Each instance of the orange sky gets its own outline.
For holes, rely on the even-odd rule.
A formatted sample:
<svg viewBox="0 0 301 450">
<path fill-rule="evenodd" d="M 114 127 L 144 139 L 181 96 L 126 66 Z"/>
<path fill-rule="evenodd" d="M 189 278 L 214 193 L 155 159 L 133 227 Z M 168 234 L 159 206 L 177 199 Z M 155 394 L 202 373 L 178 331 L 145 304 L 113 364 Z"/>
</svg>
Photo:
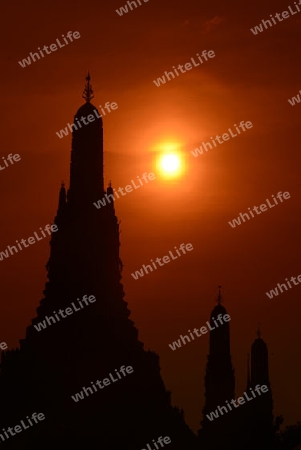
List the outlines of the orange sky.
<svg viewBox="0 0 301 450">
<path fill-rule="evenodd" d="M 142 341 L 160 355 L 163 378 L 175 404 L 184 408 L 187 422 L 195 431 L 201 418 L 205 367 L 209 338 L 205 335 L 173 353 L 167 345 L 189 329 L 204 326 L 213 307 L 218 283 L 224 286 L 225 306 L 230 316 L 232 358 L 236 373 L 236 395 L 245 389 L 247 356 L 259 322 L 269 349 L 271 378 L 276 414 L 283 414 L 287 424 L 300 420 L 301 391 L 298 384 L 301 376 L 300 355 L 300 285 L 270 301 L 264 293 L 289 277 L 301 275 L 300 250 L 300 105 L 290 106 L 287 100 L 297 94 L 300 88 L 299 33 L 301 15 L 296 15 L 255 37 L 249 30 L 262 20 L 287 8 L 285 1 L 248 3 L 215 1 L 203 6 L 196 0 L 181 2 L 152 0 L 120 18 L 114 10 L 125 4 L 125 0 L 91 1 L 86 5 L 76 0 L 33 2 L 18 2 L 5 7 L 2 40 L 3 44 L 0 75 L 2 90 L 2 143 L 0 157 L 13 153 L 20 153 L 21 161 L 0 172 L 1 223 L 0 228 L 0 251 L 51 222 L 56 214 L 59 187 L 63 179 L 68 185 L 71 142 L 70 135 L 60 140 L 55 133 L 73 121 L 73 116 L 80 105 L 86 71 L 90 70 L 95 97 L 93 103 L 98 107 L 108 101 L 118 103 L 118 109 L 104 117 L 105 165 L 105 180 L 117 188 L 146 172 L 155 172 L 156 147 L 167 140 L 180 143 L 186 162 L 186 173 L 174 183 L 159 177 L 146 186 L 116 201 L 116 212 L 121 222 L 121 255 L 124 265 L 123 280 L 128 304 Z M 45 265 L 49 256 L 49 244 L 44 240 L 0 263 L 1 287 L 0 342 L 4 341 L 11 347 L 17 346 L 41 299 L 45 281 Z M 249 207 L 260 204 L 280 191 L 290 191 L 291 199 L 233 230 L 227 223 Z M 163 256 L 182 243 L 192 243 L 194 251 L 135 282 L 130 274 L 152 259 Z M 203 50 L 214 50 L 215 58 L 158 88 L 152 81 L 175 65 L 184 64 Z M 195 159 L 190 152 L 211 136 L 220 135 L 242 120 L 253 122 L 253 128 Z M 80 32 L 82 38 L 22 69 L 17 62 L 42 46 L 51 44 L 70 30 Z"/>
</svg>

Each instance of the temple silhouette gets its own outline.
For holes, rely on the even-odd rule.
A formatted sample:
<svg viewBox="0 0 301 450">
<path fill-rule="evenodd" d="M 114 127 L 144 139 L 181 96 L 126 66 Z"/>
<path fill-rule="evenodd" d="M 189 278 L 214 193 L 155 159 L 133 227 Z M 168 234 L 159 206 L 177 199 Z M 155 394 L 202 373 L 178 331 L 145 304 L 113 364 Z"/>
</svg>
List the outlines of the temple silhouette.
<svg viewBox="0 0 301 450">
<path fill-rule="evenodd" d="M 169 436 L 171 440 L 168 448 L 177 450 L 210 449 L 276 449 L 278 444 L 273 416 L 273 405 L 268 366 L 268 349 L 259 332 L 251 350 L 251 365 L 247 372 L 246 391 L 260 383 L 268 386 L 270 392 L 211 421 L 206 416 L 235 397 L 235 379 L 230 350 L 230 324 L 226 323 L 210 333 L 209 352 L 205 377 L 205 403 L 201 428 L 196 436 L 185 423 L 183 411 L 171 405 L 171 393 L 166 390 L 160 374 L 159 357 L 155 352 L 144 350 L 144 344 L 138 340 L 138 331 L 130 317 L 121 281 L 122 263 L 119 255 L 120 245 L 119 223 L 115 213 L 114 200 L 99 210 L 92 203 L 113 193 L 113 187 L 104 188 L 103 139 L 103 122 L 98 112 L 96 120 L 80 128 L 73 125 L 69 190 L 62 184 L 59 192 L 58 209 L 54 221 L 59 231 L 51 235 L 50 256 L 46 266 L 48 280 L 35 317 L 27 328 L 25 338 L 20 341 L 20 348 L 2 352 L 0 387 L 1 404 L 0 411 L 1 428 L 12 427 L 34 412 L 45 414 L 44 421 L 0 444 L 8 448 L 53 450 L 54 445 L 64 448 L 73 445 L 110 450 L 156 450 L 152 441 L 160 436 Z M 99 392 L 93 392 L 91 385 L 95 380 L 101 380 L 124 365 L 133 367 L 134 373 Z M 96 301 L 67 319 L 51 321 L 58 312 L 85 295 L 95 295 Z M 88 73 L 83 97 L 86 101 L 75 114 L 74 123 L 98 110 L 92 103 L 93 92 Z M 221 289 L 216 304 L 211 314 L 210 323 L 220 314 L 228 314 L 222 303 Z M 77 403 L 70 397 L 80 391 L 86 386 L 86 398 Z M 36 326 L 47 317 L 52 324 L 38 332 Z"/>
<path fill-rule="evenodd" d="M 36 316 L 27 328 L 25 339 L 20 341 L 20 349 L 6 352 L 2 359 L 1 382 L 1 422 L 3 427 L 11 426 L 35 411 L 44 413 L 47 418 L 33 429 L 25 431 L 7 441 L 7 445 L 29 446 L 50 449 L 55 444 L 90 446 L 94 448 L 140 450 L 160 436 L 170 436 L 171 442 L 170 447 L 174 449 L 192 448 L 195 437 L 183 420 L 183 412 L 171 406 L 170 393 L 166 390 L 160 374 L 159 359 L 155 352 L 145 351 L 138 337 L 138 332 L 130 318 L 130 312 L 124 299 L 124 293 L 121 281 L 122 263 L 119 256 L 119 225 L 112 202 L 97 211 L 92 202 L 113 193 L 112 187 L 104 188 L 103 163 L 103 123 L 100 115 L 95 121 L 81 128 L 73 126 L 70 172 L 70 186 L 67 192 L 63 184 L 60 189 L 57 213 L 54 222 L 58 227 L 58 232 L 52 234 L 50 257 L 46 267 L 48 279 Z M 71 395 L 81 390 L 83 386 L 91 386 L 91 381 L 102 380 L 123 365 L 133 367 L 134 372 L 117 383 L 76 403 L 71 399 Z M 84 295 L 94 295 L 97 301 L 68 318 L 60 321 L 38 332 L 33 326 L 62 309 Z M 98 110 L 91 102 L 93 93 L 88 74 L 84 95 L 85 102 L 75 114 L 74 123 Z"/>
<path fill-rule="evenodd" d="M 198 434 L 199 440 L 208 448 L 213 450 L 225 448 L 230 449 L 275 449 L 277 425 L 274 425 L 273 412 L 273 402 L 269 375 L 268 352 L 267 345 L 261 338 L 260 330 L 258 329 L 257 338 L 251 346 L 251 369 L 248 357 L 246 388 L 246 398 L 241 395 L 245 403 L 238 407 L 228 406 L 231 400 L 236 400 L 240 396 L 235 394 L 235 378 L 230 349 L 230 321 L 215 329 L 213 320 L 220 315 L 224 316 L 228 312 L 222 305 L 221 287 L 219 286 L 217 304 L 210 315 L 210 324 L 211 328 L 209 340 L 209 353 L 207 361 L 205 380 L 205 404 L 203 410 L 203 419 L 201 423 L 202 427 Z M 252 391 L 258 385 L 267 386 L 268 392 L 256 397 L 252 396 Z M 213 411 L 217 411 L 218 417 L 212 420 L 208 416 Z"/>
</svg>

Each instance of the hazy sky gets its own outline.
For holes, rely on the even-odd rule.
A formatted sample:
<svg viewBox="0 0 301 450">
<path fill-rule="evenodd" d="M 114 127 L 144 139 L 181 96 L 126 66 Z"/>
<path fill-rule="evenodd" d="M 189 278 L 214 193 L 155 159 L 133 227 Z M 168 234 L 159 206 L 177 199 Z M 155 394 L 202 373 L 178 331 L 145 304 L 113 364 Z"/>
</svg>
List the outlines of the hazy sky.
<svg viewBox="0 0 301 450">
<path fill-rule="evenodd" d="M 1 91 L 2 142 L 0 160 L 10 153 L 18 153 L 22 160 L 0 172 L 0 251 L 51 222 L 56 214 L 59 188 L 63 179 L 68 186 L 71 142 L 70 135 L 60 140 L 55 133 L 72 122 L 75 113 L 81 105 L 86 73 L 89 68 L 95 96 L 93 104 L 98 107 L 108 101 L 118 103 L 118 109 L 104 117 L 105 165 L 105 180 L 117 188 L 146 172 L 156 172 L 156 180 L 116 201 L 115 208 L 121 223 L 121 256 L 124 264 L 123 281 L 127 300 L 142 341 L 159 354 L 165 384 L 172 392 L 173 403 L 184 408 L 187 422 L 195 431 L 201 418 L 205 367 L 208 350 L 208 334 L 173 352 L 167 345 L 189 330 L 205 324 L 213 307 L 219 283 L 224 287 L 224 305 L 231 317 L 231 349 L 236 378 L 236 397 L 245 390 L 247 354 L 255 337 L 258 321 L 262 323 L 262 336 L 269 348 L 270 374 L 276 414 L 283 414 L 287 425 L 301 419 L 300 309 L 301 285 L 270 300 L 265 293 L 287 279 L 301 274 L 300 247 L 300 118 L 301 104 L 292 106 L 287 102 L 301 90 L 301 69 L 299 56 L 301 12 L 255 36 L 249 31 L 263 19 L 289 9 L 286 1 L 261 2 L 213 1 L 203 4 L 196 0 L 182 2 L 151 0 L 121 17 L 114 11 L 125 4 L 125 0 L 91 1 L 85 4 L 77 0 L 67 1 L 24 2 L 18 1 L 2 8 Z M 40 301 L 46 278 L 45 266 L 50 249 L 46 239 L 0 263 L 1 287 L 0 341 L 5 341 L 11 349 L 22 339 Z M 156 170 L 157 149 L 167 141 L 180 145 L 187 171 L 175 182 L 165 181 Z M 182 243 L 191 243 L 195 250 L 135 282 L 130 274 L 152 259 L 163 256 Z M 290 193 L 292 198 L 234 229 L 227 223 L 250 207 L 262 204 L 280 191 Z M 220 135 L 243 120 L 253 122 L 253 128 L 196 158 L 190 152 L 212 136 Z M 214 50 L 216 57 L 157 88 L 153 81 L 175 66 L 186 63 L 204 50 Z M 22 69 L 18 62 L 39 48 L 53 43 L 69 31 L 79 31 L 81 38 Z"/>
</svg>

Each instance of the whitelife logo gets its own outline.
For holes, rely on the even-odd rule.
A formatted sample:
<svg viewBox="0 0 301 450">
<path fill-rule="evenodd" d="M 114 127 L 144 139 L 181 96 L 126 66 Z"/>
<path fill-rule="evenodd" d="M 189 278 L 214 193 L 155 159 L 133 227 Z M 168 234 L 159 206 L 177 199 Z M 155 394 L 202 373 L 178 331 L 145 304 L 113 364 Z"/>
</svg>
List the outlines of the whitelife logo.
<svg viewBox="0 0 301 450">
<path fill-rule="evenodd" d="M 240 213 L 240 216 L 236 219 L 232 221 L 228 222 L 231 227 L 234 228 L 242 223 L 240 219 L 241 216 L 241 218 L 244 222 L 246 221 L 244 217 L 247 217 L 248 220 L 250 220 L 249 214 L 245 213 L 244 214 Z M 265 212 L 267 209 L 266 203 L 259 206 L 261 207 L 254 206 L 252 211 L 255 211 L 257 215 L 261 214 L 261 212 Z M 290 198 L 290 196 L 289 192 L 284 192 L 283 195 L 281 191 L 277 194 L 277 198 L 280 200 L 281 204 L 283 202 L 282 195 L 285 200 Z M 271 204 L 267 198 L 266 201 L 268 205 L 270 209 L 271 208 L 272 208 L 279 204 L 278 203 L 274 195 L 272 195 L 275 204 Z M 251 210 L 252 209 L 248 208 L 250 214 L 253 219 L 255 216 Z M 259 207 L 260 211 L 258 209 Z"/>
<path fill-rule="evenodd" d="M 91 387 L 83 387 L 83 390 L 71 397 L 76 403 L 80 400 L 85 398 L 85 394 L 88 397 L 90 393 L 93 394 L 98 391 L 98 390 L 95 385 L 96 384 L 99 388 L 99 390 L 104 389 L 107 386 L 112 385 L 111 380 L 114 383 L 123 378 L 122 377 L 120 373 L 121 372 L 124 378 L 125 376 L 126 378 L 127 374 L 130 374 L 134 372 L 133 366 L 129 366 L 125 367 L 124 364 L 119 370 L 115 369 L 116 374 L 118 378 L 115 379 L 111 372 L 110 374 L 109 372 L 109 377 L 102 380 L 103 381 L 97 380 L 94 385 L 94 383 L 91 381 L 92 386 L 94 390 L 94 393 Z"/>
<path fill-rule="evenodd" d="M 283 21 L 285 19 L 289 18 L 294 15 L 300 12 L 301 11 L 299 7 L 295 1 L 296 11 L 293 11 L 289 5 L 288 8 L 290 12 L 286 11 L 282 11 L 281 15 L 278 13 L 274 14 L 278 21 L 278 23 Z M 264 31 L 264 30 L 262 25 L 263 24 L 266 30 L 268 28 L 267 25 L 268 23 L 270 28 L 272 26 L 277 24 L 276 20 L 275 19 L 271 14 L 270 16 L 273 23 L 269 20 L 262 20 L 262 22 L 263 23 L 259 25 L 254 27 L 254 29 L 251 28 L 250 31 L 255 35 Z M 301 0 L 299 0 L 299 5 L 301 5 Z"/>
<path fill-rule="evenodd" d="M 206 415 L 207 418 L 211 421 L 219 417 L 219 412 L 222 416 L 223 414 L 228 412 L 232 410 L 232 408 L 229 403 L 230 402 L 226 401 L 226 406 L 217 406 L 219 407 L 215 411 L 210 413 L 210 415 Z M 238 404 L 239 405 L 236 405 L 235 400 L 231 400 L 231 404 L 236 408 L 237 408 L 245 403 L 245 399 L 248 401 L 254 400 L 252 399 L 257 397 L 256 396 L 255 392 L 250 388 L 251 393 L 253 397 L 249 398 L 246 392 L 244 392 L 244 397 L 246 398 L 240 397 L 236 400 Z M 263 393 L 269 392 L 268 391 L 268 387 L 265 385 L 259 386 L 261 385 L 257 384 L 254 389 L 259 396 Z M 227 409 L 228 406 L 229 411 Z"/>
<path fill-rule="evenodd" d="M 30 419 L 27 415 L 27 423 L 25 423 L 25 421 L 21 420 L 21 425 L 16 425 L 13 429 L 12 427 L 8 427 L 6 431 L 3 427 L 3 433 L 6 437 L 8 440 L 10 436 L 13 436 L 14 436 L 22 431 L 30 428 L 31 427 L 25 425 L 28 425 L 33 426 L 34 424 L 38 424 L 40 420 L 41 421 L 45 419 L 45 415 L 42 413 L 33 413 Z M 0 434 L 0 438 L 2 439 L 2 442 L 6 440 L 3 436 L 4 435 Z M 33 424 L 31 420 L 31 418 L 34 422 Z M 8 433 L 11 433 L 9 437 Z"/>
<path fill-rule="evenodd" d="M 97 110 L 95 108 L 92 112 L 96 115 L 91 114 L 86 117 L 82 116 L 79 120 L 76 120 L 76 124 L 72 124 L 68 123 L 66 128 L 55 133 L 57 134 L 57 135 L 60 139 L 69 134 L 68 127 L 71 133 L 73 131 L 72 127 L 74 127 L 77 132 L 78 128 L 76 127 L 82 128 L 80 121 L 85 125 L 87 125 L 90 123 L 95 121 L 95 117 L 97 119 L 102 117 L 102 115 L 99 115 Z M 104 108 L 106 108 L 109 113 L 111 112 L 110 107 L 113 111 L 114 110 L 118 108 L 118 106 L 116 102 L 109 103 L 111 102 L 106 102 L 104 106 Z M 104 116 L 106 114 L 104 110 L 101 105 L 99 106 Z M 88 122 L 85 121 L 87 120 Z"/>
<path fill-rule="evenodd" d="M 254 128 L 252 122 L 248 121 L 244 123 L 242 120 L 237 128 L 237 126 L 235 123 L 234 125 L 238 134 L 233 134 L 231 128 L 228 129 L 229 133 L 230 133 L 231 137 L 235 137 L 242 133 L 241 132 L 238 128 L 239 126 L 240 127 L 242 131 L 246 131 L 246 129 Z M 197 154 L 203 154 L 203 149 L 204 149 L 207 153 L 208 149 L 207 147 L 208 145 L 211 150 L 212 148 L 212 144 L 211 146 L 210 142 L 205 142 L 207 143 L 202 142 L 201 146 L 191 151 L 191 152 L 195 158 L 199 155 Z M 210 138 L 215 147 L 217 147 L 215 140 L 216 139 L 219 144 L 222 144 L 230 139 L 230 138 L 229 134 L 225 133 L 221 135 L 223 136 L 216 135 L 215 139 L 211 138 Z"/>
<path fill-rule="evenodd" d="M 194 334 L 195 332 L 195 336 L 199 337 L 205 334 L 209 331 L 211 331 L 219 327 L 217 320 L 220 322 L 220 325 L 223 325 L 224 322 L 229 322 L 232 318 L 227 314 L 226 313 L 223 317 L 222 314 L 219 314 L 216 319 L 212 316 L 212 320 L 216 326 L 212 328 L 209 322 L 207 320 L 206 324 L 208 325 L 208 330 L 206 326 L 202 326 L 200 329 L 200 334 L 198 334 L 198 330 L 196 327 L 193 331 Z M 180 335 L 180 339 L 177 341 L 175 341 L 171 344 L 169 344 L 169 347 L 174 351 L 182 346 L 181 341 L 182 340 L 183 345 L 186 345 L 185 338 L 190 342 L 188 335 L 184 335 L 184 336 Z M 187 331 L 191 334 L 190 335 L 192 340 L 196 339 L 195 338 L 190 330 Z"/>
<path fill-rule="evenodd" d="M 31 58 L 33 62 L 37 61 L 35 59 L 36 56 L 39 60 L 41 58 L 40 57 L 38 53 L 33 53 L 31 51 L 29 57 L 18 62 L 21 66 L 23 68 L 27 67 L 26 66 L 27 63 L 28 67 L 31 63 Z M 73 32 L 73 34 L 70 30 L 67 34 L 68 39 L 69 38 L 70 42 L 73 42 L 72 35 L 74 39 L 78 39 L 81 37 L 78 31 Z M 50 47 L 50 51 L 48 51 L 48 47 L 49 46 L 44 45 L 43 49 L 46 53 L 47 54 L 51 54 L 51 52 L 56 52 L 57 48 L 56 44 L 51 44 L 49 47 Z M 58 38 L 56 41 L 61 49 L 63 47 L 66 45 L 61 45 L 61 43 Z M 38 49 L 43 59 L 45 55 L 44 55 L 42 50 L 41 50 L 39 46 Z M 69 43 L 63 34 L 62 36 L 67 46 Z"/>
<path fill-rule="evenodd" d="M 287 277 L 286 280 L 286 281 L 290 289 L 291 288 L 294 286 L 291 286 L 290 281 L 293 282 L 295 286 L 296 284 L 297 286 L 300 282 L 301 284 L 301 275 L 300 275 L 297 277 L 292 276 L 289 282 Z M 267 291 L 266 294 L 271 300 L 274 296 L 278 296 L 278 290 L 276 286 L 275 290 L 272 290 L 268 293 Z M 288 288 L 286 284 L 280 284 L 278 283 L 277 285 L 279 289 L 279 293 L 283 293 L 283 288 L 282 290 L 283 286 L 287 292 Z M 296 280 L 296 277 L 298 281 L 299 282 L 294 281 Z"/>
<path fill-rule="evenodd" d="M 121 16 L 129 12 L 128 9 L 127 5 L 123 5 L 125 6 L 121 7 L 117 10 L 115 10 L 119 16 Z M 138 7 L 136 3 L 136 1 L 139 3 L 140 6 L 142 6 L 142 2 L 141 4 L 140 0 L 137 0 L 135 1 L 127 1 L 127 3 L 131 10 L 133 10 L 132 6 L 134 3 L 135 8 L 139 8 Z M 149 1 L 150 0 L 143 0 L 145 3 Z"/>
<path fill-rule="evenodd" d="M 288 103 L 289 102 L 291 106 L 293 106 L 297 103 L 300 103 L 301 100 L 300 97 L 301 90 L 300 90 L 296 98 L 295 95 L 292 99 L 288 99 Z"/>
<path fill-rule="evenodd" d="M 40 226 L 41 233 L 43 237 L 39 237 L 39 236 L 35 231 L 34 234 L 35 237 L 31 237 L 27 238 L 28 243 L 27 245 L 26 239 L 21 239 L 21 244 L 17 239 L 16 242 L 19 248 L 19 250 L 23 250 L 23 248 L 28 248 L 28 247 L 36 242 L 36 240 L 39 241 L 48 236 L 44 233 L 44 231 Z M 17 247 L 13 245 L 14 246 L 7 246 L 7 249 L 2 252 L 0 252 L 0 261 L 2 261 L 4 256 L 4 258 L 8 258 L 9 256 L 14 254 L 13 251 L 14 250 L 16 254 L 18 251 Z M 45 226 L 45 231 L 47 231 L 49 236 L 52 233 L 59 231 L 57 225 L 49 225 L 49 224 Z M 22 245 L 24 246 L 22 249 Z"/>
<path fill-rule="evenodd" d="M 178 69 L 182 72 L 180 73 L 185 73 L 193 68 L 192 63 L 188 62 L 184 65 L 178 65 Z M 205 61 L 208 61 L 207 54 L 209 58 L 214 58 L 216 54 L 212 50 L 207 52 L 205 49 L 202 53 L 202 57 L 203 57 Z M 153 80 L 153 83 L 159 88 L 161 84 L 165 84 L 166 82 L 164 75 L 163 74 L 162 78 L 157 78 L 157 80 Z M 172 78 L 176 78 L 173 72 L 169 72 L 165 71 L 164 73 L 168 81 L 170 81 L 170 80 L 169 76 L 172 75 Z M 190 58 L 193 63 L 194 67 L 196 67 L 200 65 L 201 64 L 195 62 L 194 58 Z M 178 77 L 180 75 L 174 65 L 173 67 L 174 71 Z M 201 57 L 197 54 L 199 62 L 203 65 L 203 61 Z M 184 66 L 186 70 L 183 69 Z"/>
<path fill-rule="evenodd" d="M 152 273 L 153 269 L 150 265 L 143 265 L 141 270 L 136 270 L 135 274 L 131 274 L 134 279 L 136 280 L 140 277 L 144 277 L 143 269 L 147 275 L 148 274 L 148 270 L 149 268 Z M 156 262 L 161 266 L 170 262 L 170 257 L 168 256 L 164 256 L 163 258 L 156 258 Z M 183 254 L 186 254 L 185 249 L 185 247 L 187 251 L 193 250 L 193 246 L 189 243 L 185 245 L 183 242 L 180 246 L 180 250 L 181 250 Z M 173 255 L 172 251 L 169 251 L 170 256 L 171 254 L 172 260 L 178 259 L 177 258 L 182 256 L 177 247 L 173 247 L 175 248 L 178 255 L 178 256 Z M 154 268 L 157 269 L 155 262 L 151 259 Z M 161 260 L 162 259 L 163 263 L 161 265 Z"/>
<path fill-rule="evenodd" d="M 159 450 L 159 448 L 163 448 L 164 446 L 164 444 L 168 444 L 172 442 L 171 441 L 170 437 L 166 436 L 164 438 L 161 436 L 157 439 L 157 443 L 154 439 L 152 441 L 155 448 L 156 449 L 152 449 L 152 447 L 147 442 L 146 447 L 146 449 L 141 449 L 144 450 Z M 161 447 L 157 447 L 159 446 L 156 444 L 160 444 Z"/>
<path fill-rule="evenodd" d="M 119 198 L 120 198 L 115 189 L 112 189 L 109 185 L 108 192 L 112 191 L 111 192 L 111 193 L 105 195 L 101 201 L 101 199 L 96 202 L 93 203 L 96 208 L 100 210 L 101 206 L 106 206 L 106 200 L 110 203 L 111 203 L 110 196 L 114 203 L 115 199 L 114 195 L 116 195 L 118 199 Z M 143 186 L 143 183 L 139 176 L 137 176 L 139 183 L 140 181 L 140 185 L 136 186 L 133 179 L 132 181 L 131 179 L 132 187 L 130 184 L 126 186 L 123 188 L 119 187 L 117 190 L 124 196 L 128 193 L 133 191 L 133 186 L 135 190 Z M 151 181 L 155 179 L 155 174 L 153 173 L 146 174 L 145 172 L 142 176 L 142 178 L 146 183 L 147 184 L 148 183 L 148 179 Z M 125 189 L 126 193 L 123 192 L 123 189 Z"/>
<path fill-rule="evenodd" d="M 13 154 L 15 155 L 10 154 L 5 158 L 7 158 L 6 160 L 3 156 L 2 158 L 4 161 L 5 168 L 0 165 L 0 171 L 5 169 L 6 167 L 10 167 L 9 166 L 14 164 L 13 159 L 16 163 L 17 162 L 21 160 L 21 158 L 19 154 Z M 10 163 L 10 165 L 8 164 L 7 159 Z"/>
<path fill-rule="evenodd" d="M 46 328 L 48 324 L 49 326 L 53 324 L 60 320 L 60 317 L 57 315 L 60 314 L 61 318 L 65 318 L 73 314 L 73 310 L 75 312 L 79 311 L 84 308 L 82 301 L 87 307 L 90 303 L 88 302 L 93 303 L 96 301 L 96 297 L 92 295 L 88 296 L 84 295 L 81 302 L 79 298 L 78 297 L 78 302 L 81 307 L 82 308 L 76 308 L 76 305 L 72 302 L 71 304 L 72 308 L 68 306 L 65 310 L 61 309 L 60 309 L 57 314 L 56 311 L 52 311 L 55 316 L 57 320 L 56 322 L 55 318 L 52 316 L 45 316 L 45 320 L 34 325 L 35 328 L 38 332 Z M 52 324 L 51 322 L 52 319 Z"/>
</svg>

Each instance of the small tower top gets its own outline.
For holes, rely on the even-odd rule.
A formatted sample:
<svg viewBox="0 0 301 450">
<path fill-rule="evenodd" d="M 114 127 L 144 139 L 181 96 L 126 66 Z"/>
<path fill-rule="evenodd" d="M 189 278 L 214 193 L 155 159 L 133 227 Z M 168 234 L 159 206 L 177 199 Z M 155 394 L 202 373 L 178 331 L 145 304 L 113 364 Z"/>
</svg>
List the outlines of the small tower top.
<svg viewBox="0 0 301 450">
<path fill-rule="evenodd" d="M 217 301 L 218 305 L 220 305 L 222 301 L 222 296 L 221 292 L 222 286 L 219 285 L 218 288 L 219 289 L 218 294 Z"/>
<path fill-rule="evenodd" d="M 261 337 L 261 333 L 260 326 L 261 326 L 260 322 L 258 323 L 257 336 L 259 340 Z"/>
<path fill-rule="evenodd" d="M 82 97 L 83 98 L 87 101 L 85 102 L 90 102 L 90 100 L 94 98 L 94 94 L 93 91 L 92 86 L 90 83 L 90 75 L 88 71 L 88 74 L 86 78 L 86 82 L 87 80 L 85 87 Z"/>
<path fill-rule="evenodd" d="M 66 202 L 66 191 L 64 181 L 61 184 L 61 186 L 59 194 L 59 200 L 58 211 L 60 211 L 65 208 Z"/>
</svg>

